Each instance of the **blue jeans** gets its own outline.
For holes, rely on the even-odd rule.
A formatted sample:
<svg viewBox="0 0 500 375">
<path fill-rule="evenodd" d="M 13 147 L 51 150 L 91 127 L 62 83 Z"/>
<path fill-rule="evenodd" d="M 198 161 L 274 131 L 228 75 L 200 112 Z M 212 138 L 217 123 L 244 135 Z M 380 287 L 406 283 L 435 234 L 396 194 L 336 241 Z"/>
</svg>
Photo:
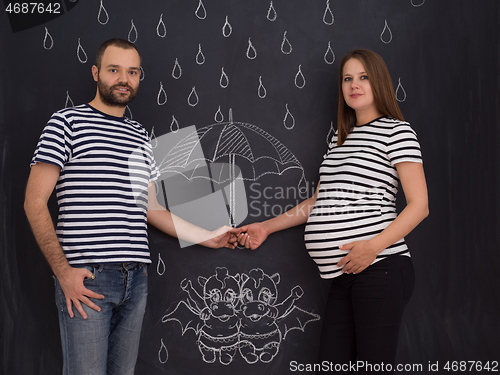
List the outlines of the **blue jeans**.
<svg viewBox="0 0 500 375">
<path fill-rule="evenodd" d="M 118 264 L 105 264 L 90 266 L 85 266 L 96 278 L 84 280 L 85 287 L 106 297 L 101 300 L 93 300 L 101 309 L 100 313 L 83 304 L 83 308 L 88 316 L 86 320 L 73 308 L 75 315 L 72 319 L 68 314 L 64 294 L 56 278 L 56 301 L 58 306 L 63 358 L 63 375 L 133 375 L 138 354 L 138 350 L 142 325 L 147 299 L 147 266 L 143 263 L 122 263 Z"/>
</svg>

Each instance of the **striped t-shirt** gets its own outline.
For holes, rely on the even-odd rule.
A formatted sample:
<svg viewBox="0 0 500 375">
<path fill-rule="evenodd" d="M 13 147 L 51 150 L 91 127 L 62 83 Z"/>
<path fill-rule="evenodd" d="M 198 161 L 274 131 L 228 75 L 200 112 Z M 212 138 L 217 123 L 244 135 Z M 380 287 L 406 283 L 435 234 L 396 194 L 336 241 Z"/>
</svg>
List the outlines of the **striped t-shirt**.
<svg viewBox="0 0 500 375">
<path fill-rule="evenodd" d="M 331 278 L 341 275 L 341 270 L 336 263 L 349 252 L 339 249 L 340 245 L 355 241 L 371 239 L 388 226 L 396 217 L 396 197 L 399 180 L 395 164 L 406 161 L 422 163 L 420 147 L 415 133 L 408 123 L 386 117 L 381 117 L 367 124 L 354 127 L 342 146 L 337 146 L 337 131 L 333 136 L 320 169 L 320 186 L 316 202 L 308 220 L 305 230 L 305 241 L 309 254 L 317 264 L 322 278 Z M 393 254 L 410 255 L 403 238 L 381 252 L 373 263 Z"/>
<path fill-rule="evenodd" d="M 147 131 L 137 122 L 124 117 L 115 117 L 100 112 L 86 104 L 75 107 L 64 109 L 53 114 L 42 133 L 30 165 L 40 162 L 54 164 L 62 168 L 56 187 L 56 193 L 59 210 L 56 231 L 60 243 L 70 264 L 74 265 L 116 262 L 137 262 L 150 263 L 146 220 L 148 183 L 158 178 L 158 172 L 154 159 Z"/>
</svg>

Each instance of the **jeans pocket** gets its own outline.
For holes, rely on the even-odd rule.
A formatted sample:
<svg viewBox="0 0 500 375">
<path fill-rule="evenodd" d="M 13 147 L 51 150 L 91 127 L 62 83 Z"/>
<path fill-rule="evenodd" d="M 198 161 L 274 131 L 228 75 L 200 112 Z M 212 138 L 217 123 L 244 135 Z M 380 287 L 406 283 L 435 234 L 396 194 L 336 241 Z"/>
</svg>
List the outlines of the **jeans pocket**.
<svg viewBox="0 0 500 375">
<path fill-rule="evenodd" d="M 92 275 L 90 277 L 86 277 L 83 281 L 84 285 L 86 285 L 90 283 L 94 280 L 99 277 L 99 273 L 97 272 L 97 268 L 93 266 L 84 266 L 79 268 L 81 268 L 86 269 L 91 272 Z"/>
</svg>

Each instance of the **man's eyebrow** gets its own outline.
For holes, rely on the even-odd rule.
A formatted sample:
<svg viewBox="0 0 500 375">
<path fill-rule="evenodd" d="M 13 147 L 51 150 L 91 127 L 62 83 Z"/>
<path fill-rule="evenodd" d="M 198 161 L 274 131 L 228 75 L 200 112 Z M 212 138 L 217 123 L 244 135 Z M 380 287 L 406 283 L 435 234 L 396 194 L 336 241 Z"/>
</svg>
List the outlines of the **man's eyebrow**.
<svg viewBox="0 0 500 375">
<path fill-rule="evenodd" d="M 121 68 L 121 66 L 116 64 L 110 64 L 105 67 L 109 68 Z M 129 68 L 128 69 L 136 70 L 140 70 L 140 67 L 131 67 Z"/>
</svg>

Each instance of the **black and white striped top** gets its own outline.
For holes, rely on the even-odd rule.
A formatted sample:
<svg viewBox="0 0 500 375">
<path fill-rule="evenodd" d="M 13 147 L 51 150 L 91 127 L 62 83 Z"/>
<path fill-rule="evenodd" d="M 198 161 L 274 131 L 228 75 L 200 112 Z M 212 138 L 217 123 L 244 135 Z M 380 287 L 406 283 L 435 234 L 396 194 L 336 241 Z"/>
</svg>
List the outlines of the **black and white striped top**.
<svg viewBox="0 0 500 375">
<path fill-rule="evenodd" d="M 395 165 L 400 162 L 422 162 L 420 147 L 415 133 L 406 122 L 386 117 L 381 117 L 367 124 L 354 127 L 342 146 L 337 146 L 337 131 L 333 136 L 326 155 L 320 169 L 320 186 L 316 203 L 310 215 L 305 230 L 305 241 L 309 254 L 317 264 L 322 278 L 331 278 L 341 275 L 341 270 L 336 263 L 349 252 L 338 249 L 340 245 L 359 240 L 366 240 L 374 237 L 389 225 L 396 217 L 396 197 L 399 179 Z M 403 238 L 381 252 L 374 262 L 393 254 L 410 255 Z"/>
<path fill-rule="evenodd" d="M 84 104 L 76 107 L 64 109 L 53 114 L 43 131 L 33 157 L 31 165 L 40 162 L 55 164 L 62 169 L 56 186 L 56 193 L 59 209 L 56 231 L 61 245 L 70 264 L 89 264 L 113 262 L 137 262 L 150 263 L 146 220 L 148 183 L 158 178 L 158 172 L 154 159 L 147 131 L 137 122 L 124 117 L 114 117 L 100 112 L 88 105 Z"/>
</svg>

